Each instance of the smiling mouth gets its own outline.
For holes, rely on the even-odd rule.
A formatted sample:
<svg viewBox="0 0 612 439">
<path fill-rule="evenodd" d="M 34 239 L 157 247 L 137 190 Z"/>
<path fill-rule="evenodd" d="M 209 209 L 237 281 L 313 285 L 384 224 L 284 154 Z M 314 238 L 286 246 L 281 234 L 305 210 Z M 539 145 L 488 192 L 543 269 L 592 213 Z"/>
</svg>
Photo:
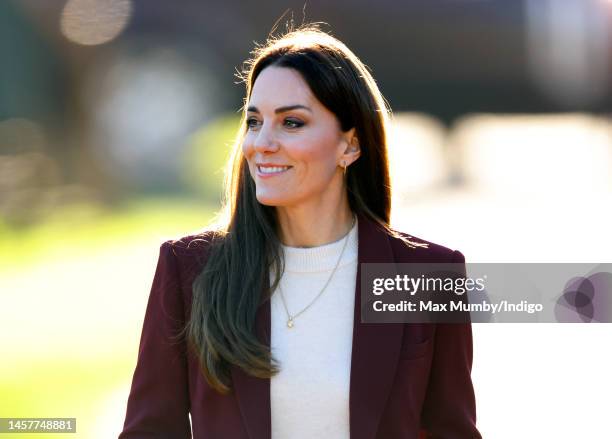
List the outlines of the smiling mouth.
<svg viewBox="0 0 612 439">
<path fill-rule="evenodd" d="M 274 175 L 281 174 L 292 168 L 292 166 L 269 167 L 267 167 L 257 166 L 257 169 L 260 174 L 265 175 Z"/>
</svg>

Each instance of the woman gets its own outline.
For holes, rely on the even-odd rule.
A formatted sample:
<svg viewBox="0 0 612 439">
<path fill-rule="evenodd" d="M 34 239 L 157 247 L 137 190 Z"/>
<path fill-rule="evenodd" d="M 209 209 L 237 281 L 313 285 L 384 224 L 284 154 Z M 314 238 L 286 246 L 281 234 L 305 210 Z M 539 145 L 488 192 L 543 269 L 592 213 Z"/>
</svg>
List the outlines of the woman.
<svg viewBox="0 0 612 439">
<path fill-rule="evenodd" d="M 163 243 L 146 312 L 138 356 L 121 439 L 155 437 L 212 439 L 359 438 L 481 438 L 475 426 L 475 402 L 471 379 L 472 339 L 470 324 L 364 324 L 360 322 L 359 264 L 366 262 L 465 262 L 462 253 L 392 230 L 389 226 L 391 196 L 386 145 L 386 128 L 390 112 L 367 68 L 344 44 L 310 24 L 257 48 L 246 72 L 246 95 L 243 120 L 228 172 L 224 222 L 203 233 Z"/>
</svg>

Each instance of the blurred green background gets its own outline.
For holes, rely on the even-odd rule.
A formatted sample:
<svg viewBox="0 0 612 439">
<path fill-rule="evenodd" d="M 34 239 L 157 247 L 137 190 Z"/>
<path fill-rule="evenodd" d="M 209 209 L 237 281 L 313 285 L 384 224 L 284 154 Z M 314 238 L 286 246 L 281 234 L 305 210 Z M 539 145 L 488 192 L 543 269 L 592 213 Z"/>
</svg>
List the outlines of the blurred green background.
<svg viewBox="0 0 612 439">
<path fill-rule="evenodd" d="M 131 193 L 110 202 L 63 195 L 60 204 L 48 201 L 44 208 L 25 205 L 8 210 L 0 218 L 0 290 L 2 321 L 0 339 L 3 350 L 0 369 L 0 417 L 76 417 L 78 437 L 111 437 L 116 434 L 125 410 L 125 403 L 135 362 L 141 326 L 159 245 L 163 240 L 198 232 L 212 219 L 219 207 L 223 167 L 238 125 L 238 116 L 230 115 L 216 118 L 187 136 L 180 160 L 185 194 Z M 16 437 L 40 437 L 39 433 L 21 433 Z M 54 437 L 74 437 L 74 434 L 55 434 Z"/>
</svg>

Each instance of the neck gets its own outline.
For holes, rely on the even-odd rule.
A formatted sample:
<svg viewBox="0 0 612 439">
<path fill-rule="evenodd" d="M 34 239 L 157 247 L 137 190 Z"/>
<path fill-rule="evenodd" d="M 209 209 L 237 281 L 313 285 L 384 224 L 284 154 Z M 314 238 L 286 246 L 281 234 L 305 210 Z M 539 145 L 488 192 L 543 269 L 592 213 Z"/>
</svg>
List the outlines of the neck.
<svg viewBox="0 0 612 439">
<path fill-rule="evenodd" d="M 316 247 L 337 241 L 346 235 L 350 230 L 353 223 L 353 214 L 347 204 L 343 209 L 338 209 L 326 214 L 314 210 L 306 211 L 298 211 L 283 209 L 277 209 L 279 226 L 279 236 L 282 244 L 292 247 Z"/>
</svg>

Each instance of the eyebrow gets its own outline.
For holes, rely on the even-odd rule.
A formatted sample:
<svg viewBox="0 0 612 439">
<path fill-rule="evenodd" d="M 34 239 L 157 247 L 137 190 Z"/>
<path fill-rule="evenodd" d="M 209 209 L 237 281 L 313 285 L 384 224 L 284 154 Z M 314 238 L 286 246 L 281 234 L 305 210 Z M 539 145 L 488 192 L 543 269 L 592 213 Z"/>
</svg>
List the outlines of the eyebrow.
<svg viewBox="0 0 612 439">
<path fill-rule="evenodd" d="M 295 104 L 297 105 L 292 105 L 280 107 L 274 110 L 275 114 L 277 114 L 289 111 L 296 109 L 304 109 L 310 111 L 312 114 L 312 110 L 308 107 L 303 105 Z M 259 113 L 259 110 L 254 106 L 249 106 L 246 111 L 252 112 Z"/>
</svg>

